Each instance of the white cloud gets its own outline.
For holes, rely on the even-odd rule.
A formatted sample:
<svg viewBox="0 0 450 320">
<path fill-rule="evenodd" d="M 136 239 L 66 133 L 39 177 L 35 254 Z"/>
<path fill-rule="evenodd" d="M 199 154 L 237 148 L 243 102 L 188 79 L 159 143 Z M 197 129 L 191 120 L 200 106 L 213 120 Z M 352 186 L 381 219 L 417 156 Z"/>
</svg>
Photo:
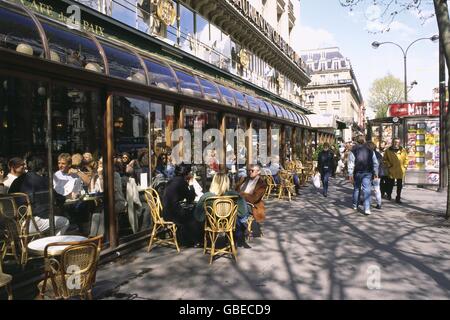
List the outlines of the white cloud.
<svg viewBox="0 0 450 320">
<path fill-rule="evenodd" d="M 300 41 L 295 43 L 294 42 L 294 47 L 297 51 L 309 49 L 315 49 L 319 48 L 336 46 L 337 44 L 334 34 L 333 34 L 327 30 L 323 29 L 317 29 L 305 26 L 301 26 L 299 34 L 300 34 Z"/>
<path fill-rule="evenodd" d="M 380 33 L 386 31 L 388 28 L 390 32 L 396 32 L 405 37 L 415 34 L 415 30 L 407 25 L 403 23 L 398 21 L 394 21 L 389 25 L 378 20 L 369 21 L 369 19 L 366 23 L 366 30 L 372 33 Z"/>
</svg>

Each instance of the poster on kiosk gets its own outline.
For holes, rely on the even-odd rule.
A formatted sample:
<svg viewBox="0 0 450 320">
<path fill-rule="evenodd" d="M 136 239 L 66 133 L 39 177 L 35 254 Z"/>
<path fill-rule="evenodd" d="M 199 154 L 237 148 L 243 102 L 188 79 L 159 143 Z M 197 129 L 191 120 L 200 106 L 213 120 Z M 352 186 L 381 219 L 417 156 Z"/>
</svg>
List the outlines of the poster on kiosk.
<svg viewBox="0 0 450 320">
<path fill-rule="evenodd" d="M 403 124 L 403 145 L 407 150 L 409 162 L 405 179 L 405 183 L 409 184 L 424 185 L 439 185 L 439 102 L 418 102 L 416 103 L 405 103 L 391 104 L 389 108 L 390 116 L 400 119 Z"/>
</svg>

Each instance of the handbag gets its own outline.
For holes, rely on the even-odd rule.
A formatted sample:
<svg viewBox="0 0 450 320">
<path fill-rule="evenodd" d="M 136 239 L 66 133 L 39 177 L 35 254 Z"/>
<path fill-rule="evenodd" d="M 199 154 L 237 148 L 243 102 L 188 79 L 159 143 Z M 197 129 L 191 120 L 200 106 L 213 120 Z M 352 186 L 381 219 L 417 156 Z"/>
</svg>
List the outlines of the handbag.
<svg viewBox="0 0 450 320">
<path fill-rule="evenodd" d="M 312 181 L 315 188 L 320 188 L 321 183 L 320 178 L 320 173 L 317 173 L 313 176 Z"/>
</svg>

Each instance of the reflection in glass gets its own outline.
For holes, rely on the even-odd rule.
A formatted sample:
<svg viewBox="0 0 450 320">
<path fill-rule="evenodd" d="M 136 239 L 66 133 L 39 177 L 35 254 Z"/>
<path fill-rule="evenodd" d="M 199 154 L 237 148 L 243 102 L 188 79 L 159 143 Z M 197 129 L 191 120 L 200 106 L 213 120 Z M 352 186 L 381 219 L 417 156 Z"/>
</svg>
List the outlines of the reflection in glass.
<svg viewBox="0 0 450 320">
<path fill-rule="evenodd" d="M 179 79 L 181 91 L 185 94 L 201 97 L 201 91 L 200 87 L 197 82 L 193 76 L 187 73 L 177 69 L 175 69 L 175 73 L 176 73 L 178 79 Z"/>
<path fill-rule="evenodd" d="M 198 77 L 200 84 L 202 85 L 205 96 L 205 98 L 211 100 L 215 102 L 219 102 L 220 100 L 220 95 L 217 88 L 214 83 L 208 80 Z"/>
<path fill-rule="evenodd" d="M 104 64 L 97 47 L 93 41 L 83 35 L 72 32 L 69 32 L 65 30 L 46 23 L 42 23 L 48 39 L 50 48 L 52 51 L 52 60 L 81 68 L 85 68 L 92 71 L 101 72 L 105 72 Z"/>
<path fill-rule="evenodd" d="M 102 159 L 104 155 L 103 121 L 104 117 L 104 110 L 98 91 L 84 89 L 73 86 L 57 84 L 52 89 L 52 132 L 53 176 L 57 211 L 69 219 L 71 232 L 85 236 L 94 236 L 104 233 L 103 219 L 104 211 L 103 206 L 104 174 L 102 164 Z M 66 171 L 59 166 L 61 159 L 66 162 L 67 156 L 71 159 L 70 172 Z M 67 178 L 72 184 L 65 184 Z"/>
<path fill-rule="evenodd" d="M 145 74 L 143 69 L 138 59 L 135 55 L 131 53 L 110 45 L 102 44 L 108 61 L 109 67 L 110 75 L 116 77 L 144 84 L 146 84 Z"/>
<path fill-rule="evenodd" d="M 227 103 L 229 105 L 234 106 L 236 105 L 236 101 L 233 94 L 231 90 L 221 85 L 218 85 L 219 89 L 221 93 L 223 102 Z"/>
<path fill-rule="evenodd" d="M 188 130 L 191 134 L 191 163 L 193 164 L 192 173 L 200 177 L 200 183 L 204 190 L 208 190 L 212 178 L 215 173 L 219 171 L 219 150 L 215 150 L 210 146 L 207 152 L 207 146 L 214 142 L 210 139 L 203 139 L 200 133 L 200 137 L 194 135 L 194 130 L 204 134 L 209 129 L 215 129 L 219 128 L 218 118 L 216 113 L 212 112 L 206 112 L 190 108 L 185 108 L 184 128 Z M 184 148 L 188 148 L 190 146 L 184 146 Z"/>
<path fill-rule="evenodd" d="M 121 186 L 124 186 L 123 191 L 115 189 L 116 213 L 118 217 L 119 235 L 121 238 L 146 230 L 150 227 L 150 220 L 149 209 L 146 203 L 144 195 L 139 190 L 150 186 L 150 155 L 149 144 L 150 140 L 149 131 L 151 119 L 150 102 L 135 98 L 120 96 L 115 96 L 113 112 L 114 124 L 115 167 L 114 179 L 121 182 Z"/>
<path fill-rule="evenodd" d="M 258 102 L 253 96 L 249 95 L 245 95 L 246 98 L 248 102 L 249 108 L 250 110 L 255 112 L 259 112 L 259 104 Z"/>
<path fill-rule="evenodd" d="M 236 99 L 238 106 L 242 108 L 247 109 L 249 108 L 248 104 L 243 94 L 240 92 L 236 90 L 232 89 L 230 89 L 234 95 Z"/>
<path fill-rule="evenodd" d="M 276 118 L 277 114 L 273 105 L 270 103 L 266 101 L 263 101 L 266 105 L 268 111 L 271 116 L 275 116 Z"/>
<path fill-rule="evenodd" d="M 180 10 L 180 45 L 183 50 L 187 52 L 195 52 L 195 43 L 194 20 L 194 14 L 191 10 L 180 4 L 179 6 Z"/>
<path fill-rule="evenodd" d="M 150 85 L 156 86 L 163 89 L 174 91 L 178 92 L 178 88 L 177 81 L 171 69 L 167 66 L 154 61 L 149 59 L 145 59 L 144 61 L 147 67 L 149 73 L 150 81 Z"/>
<path fill-rule="evenodd" d="M 43 57 L 43 46 L 37 29 L 34 23 L 30 18 L 4 8 L 0 8 L 0 46 L 6 48 L 19 52 L 23 54 Z"/>
</svg>

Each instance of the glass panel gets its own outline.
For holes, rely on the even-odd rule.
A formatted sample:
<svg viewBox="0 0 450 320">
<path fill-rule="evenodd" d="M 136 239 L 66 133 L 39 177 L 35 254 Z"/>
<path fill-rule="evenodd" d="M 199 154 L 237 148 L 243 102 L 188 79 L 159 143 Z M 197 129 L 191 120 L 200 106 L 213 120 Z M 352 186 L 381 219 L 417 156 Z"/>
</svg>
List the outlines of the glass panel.
<svg viewBox="0 0 450 320">
<path fill-rule="evenodd" d="M 285 108 L 284 107 L 280 107 L 282 114 L 284 119 L 289 120 L 289 116 Z"/>
<path fill-rule="evenodd" d="M 268 111 L 270 115 L 275 116 L 277 115 L 275 109 L 273 105 L 266 101 L 263 101 L 267 107 Z"/>
<path fill-rule="evenodd" d="M 258 120 L 253 120 L 252 123 L 253 132 L 252 137 L 252 151 L 253 155 L 250 160 L 251 163 L 256 163 L 263 167 L 267 166 L 269 161 L 268 156 L 267 143 L 268 139 L 267 134 L 267 122 Z"/>
<path fill-rule="evenodd" d="M 47 91 L 45 83 L 36 81 L 0 75 L 0 79 L 2 84 L 0 88 L 0 143 L 1 157 L 5 157 L 0 160 L 5 167 L 11 157 L 21 157 L 23 160 L 27 154 L 32 154 L 41 157 L 46 160 L 47 153 L 46 150 L 47 146 L 45 141 L 47 128 L 46 119 L 46 93 Z M 8 175 L 8 168 L 3 168 L 4 175 Z"/>
<path fill-rule="evenodd" d="M 245 134 L 247 129 L 246 124 L 246 119 L 243 117 L 238 117 L 230 115 L 227 115 L 225 120 L 227 133 L 226 134 L 226 164 L 229 171 L 230 169 L 231 176 L 232 188 L 234 189 L 235 184 L 241 176 L 246 176 L 247 173 L 245 168 L 246 160 L 247 150 L 245 142 Z"/>
<path fill-rule="evenodd" d="M 109 66 L 110 75 L 116 77 L 144 84 L 146 84 L 145 73 L 138 59 L 135 55 L 131 53 L 117 48 L 112 46 L 108 45 L 102 43 L 108 62 Z"/>
<path fill-rule="evenodd" d="M 206 151 L 206 147 L 212 142 L 210 139 L 202 139 L 202 143 L 198 144 L 194 133 L 194 129 L 202 128 L 202 133 L 204 133 L 209 129 L 215 129 L 219 128 L 219 124 L 217 114 L 212 112 L 206 112 L 189 108 L 185 108 L 185 115 L 184 122 L 185 128 L 191 133 L 191 158 L 190 160 L 193 165 L 192 168 L 192 173 L 199 177 L 199 181 L 204 190 L 208 190 L 212 179 L 215 173 L 219 171 L 219 155 L 217 150 L 209 150 L 206 155 L 202 151 Z M 190 148 L 186 144 L 183 148 Z M 201 145 L 202 149 L 199 149 L 199 145 Z"/>
<path fill-rule="evenodd" d="M 272 105 L 276 112 L 278 118 L 283 118 L 283 115 L 281 110 L 280 107 L 276 106 L 278 105 L 273 104 Z"/>
<path fill-rule="evenodd" d="M 171 147 L 172 149 L 171 134 L 175 128 L 174 107 L 170 105 L 166 105 L 159 103 L 155 103 L 151 103 L 150 129 L 152 160 L 152 177 L 154 178 L 158 174 L 162 174 L 167 178 L 172 178 L 174 174 L 174 164 L 171 157 Z"/>
<path fill-rule="evenodd" d="M 116 154 L 114 159 L 115 167 L 114 177 L 115 181 L 115 208 L 118 220 L 119 238 L 123 238 L 130 235 L 149 229 L 151 224 L 150 219 L 149 208 L 146 203 L 143 189 L 147 188 L 150 184 L 149 124 L 151 115 L 150 110 L 150 102 L 140 99 L 122 96 L 115 96 L 113 108 L 114 126 L 114 142 Z M 128 195 L 131 191 L 132 194 L 139 194 L 139 197 L 134 197 L 132 203 L 129 202 Z"/>
<path fill-rule="evenodd" d="M 293 122 L 296 122 L 296 119 L 293 114 L 291 110 L 287 109 L 286 110 L 286 111 L 290 120 Z"/>
<path fill-rule="evenodd" d="M 191 10 L 180 4 L 180 44 L 182 49 L 187 52 L 191 52 L 191 53 L 195 52 L 195 44 L 194 21 L 194 14 Z"/>
<path fill-rule="evenodd" d="M 269 114 L 269 111 L 265 103 L 261 100 L 256 98 L 256 100 L 258 103 L 260 108 L 260 112 L 267 114 Z"/>
<path fill-rule="evenodd" d="M 244 94 L 246 95 L 244 96 L 246 97 L 251 111 L 259 112 L 259 104 L 253 96 Z"/>
<path fill-rule="evenodd" d="M 302 133 L 303 129 L 299 128 L 297 128 L 295 136 L 295 149 L 294 160 L 298 160 L 302 161 L 302 155 L 304 148 L 302 138 Z"/>
<path fill-rule="evenodd" d="M 208 80 L 198 77 L 200 84 L 202 85 L 205 96 L 205 98 L 211 100 L 215 102 L 220 102 L 220 95 L 214 83 Z"/>
<path fill-rule="evenodd" d="M 180 70 L 174 69 L 178 79 L 179 79 L 181 91 L 185 94 L 201 97 L 201 91 L 200 87 L 193 76 Z"/>
<path fill-rule="evenodd" d="M 201 16 L 197 14 L 196 17 L 196 26 L 197 40 L 199 41 L 199 45 L 197 53 L 197 57 L 198 57 L 206 61 L 209 61 L 210 51 L 208 47 L 209 47 L 210 38 L 209 31 L 209 23 L 206 19 Z"/>
<path fill-rule="evenodd" d="M 298 123 L 304 125 L 304 121 L 303 118 L 300 113 L 299 113 L 295 111 L 294 110 L 294 114 L 298 120 Z"/>
<path fill-rule="evenodd" d="M 148 59 L 145 59 L 144 61 L 147 67 L 149 73 L 150 81 L 150 85 L 156 86 L 164 89 L 178 92 L 178 87 L 176 79 L 173 74 L 171 69 L 167 66 Z"/>
<path fill-rule="evenodd" d="M 55 191 L 57 211 L 69 219 L 71 225 L 69 230 L 70 234 L 79 234 L 85 236 L 94 236 L 104 233 L 103 218 L 104 212 L 103 205 L 104 177 L 102 160 L 104 156 L 105 147 L 103 135 L 104 131 L 104 107 L 101 103 L 99 91 L 80 88 L 69 85 L 58 84 L 52 88 L 52 117 L 53 181 L 53 186 Z M 58 219 L 54 223 L 58 226 Z"/>
<path fill-rule="evenodd" d="M 231 90 L 221 85 L 218 85 L 220 92 L 221 92 L 223 101 L 228 104 L 234 106 L 236 105 L 236 102 L 233 94 Z"/>
<path fill-rule="evenodd" d="M 291 161 L 292 159 L 292 127 L 288 126 L 285 126 L 285 145 L 284 147 L 285 149 L 286 161 Z"/>
<path fill-rule="evenodd" d="M 249 108 L 246 100 L 245 99 L 244 95 L 240 92 L 236 90 L 232 89 L 230 89 L 233 93 L 236 99 L 238 106 L 242 108 L 247 109 Z"/>
<path fill-rule="evenodd" d="M 112 17 L 134 28 L 135 28 L 137 24 L 136 17 L 137 17 L 136 10 L 136 0 L 112 0 Z"/>
<path fill-rule="evenodd" d="M 43 45 L 39 36 L 39 33 L 34 23 L 30 18 L 4 8 L 0 8 L 0 46 L 6 48 L 25 54 L 43 57 Z"/>
<path fill-rule="evenodd" d="M 42 23 L 43 26 L 46 33 L 51 51 L 51 60 L 64 63 L 69 65 L 94 71 L 104 73 L 105 71 L 103 60 L 99 53 L 98 48 L 92 40 L 78 33 L 70 32 L 46 23 Z"/>
</svg>

